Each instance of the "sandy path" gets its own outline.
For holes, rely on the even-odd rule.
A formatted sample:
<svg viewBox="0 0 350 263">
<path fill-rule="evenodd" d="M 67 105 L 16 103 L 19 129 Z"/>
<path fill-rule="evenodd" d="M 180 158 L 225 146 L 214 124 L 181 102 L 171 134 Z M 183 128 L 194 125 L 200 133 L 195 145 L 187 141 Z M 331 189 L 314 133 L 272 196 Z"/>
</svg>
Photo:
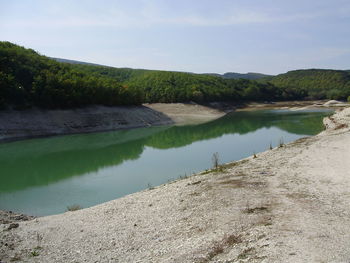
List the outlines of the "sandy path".
<svg viewBox="0 0 350 263">
<path fill-rule="evenodd" d="M 349 107 L 326 121 L 328 130 L 317 136 L 300 140 L 282 147 L 273 149 L 238 162 L 221 166 L 219 170 L 207 172 L 105 203 L 88 209 L 35 219 L 31 221 L 19 223 L 19 227 L 8 230 L 8 224 L 0 225 L 0 262 L 7 262 L 11 260 L 21 262 L 350 262 L 350 134 L 349 130 L 350 116 Z"/>
</svg>

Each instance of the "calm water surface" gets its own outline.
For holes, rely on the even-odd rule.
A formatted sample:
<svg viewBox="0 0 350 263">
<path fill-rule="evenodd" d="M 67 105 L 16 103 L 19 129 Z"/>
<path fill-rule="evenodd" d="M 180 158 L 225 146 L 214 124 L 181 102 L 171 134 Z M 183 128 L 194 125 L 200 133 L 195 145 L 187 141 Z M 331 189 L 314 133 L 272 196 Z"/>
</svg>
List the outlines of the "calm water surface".
<svg viewBox="0 0 350 263">
<path fill-rule="evenodd" d="M 319 133 L 323 129 L 322 118 L 332 113 L 327 110 L 289 111 L 277 110 L 269 111 L 237 112 L 208 123 L 196 125 L 146 128 L 94 134 L 73 135 L 0 144 L 0 208 L 35 215 L 46 215 L 64 212 L 70 204 L 78 204 L 83 207 L 93 206 L 146 188 L 150 185 L 154 186 L 212 167 L 211 159 L 214 152 L 219 152 L 220 162 L 227 162 L 240 159 L 269 148 L 270 142 L 275 147 L 282 137 L 285 143 L 299 138 Z"/>
</svg>

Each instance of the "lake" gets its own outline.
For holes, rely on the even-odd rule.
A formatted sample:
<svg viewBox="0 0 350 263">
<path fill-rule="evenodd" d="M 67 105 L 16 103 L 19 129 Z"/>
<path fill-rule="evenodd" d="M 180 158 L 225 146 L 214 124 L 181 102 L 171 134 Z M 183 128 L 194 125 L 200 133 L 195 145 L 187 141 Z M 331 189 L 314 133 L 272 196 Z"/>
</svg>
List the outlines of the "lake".
<svg viewBox="0 0 350 263">
<path fill-rule="evenodd" d="M 286 143 L 307 136 L 314 135 L 323 130 L 322 119 L 332 113 L 329 109 L 296 111 L 282 110 L 247 111 L 235 112 L 213 121 L 197 125 L 153 127 L 92 134 L 71 135 L 13 142 L 0 144 L 0 209 L 40 216 L 61 213 L 67 210 L 67 206 L 77 204 L 85 208 L 127 195 L 150 187 L 159 185 L 212 167 L 212 155 L 217 151 L 221 163 L 237 160 L 268 149 L 270 145 L 277 146 L 281 139 Z"/>
</svg>

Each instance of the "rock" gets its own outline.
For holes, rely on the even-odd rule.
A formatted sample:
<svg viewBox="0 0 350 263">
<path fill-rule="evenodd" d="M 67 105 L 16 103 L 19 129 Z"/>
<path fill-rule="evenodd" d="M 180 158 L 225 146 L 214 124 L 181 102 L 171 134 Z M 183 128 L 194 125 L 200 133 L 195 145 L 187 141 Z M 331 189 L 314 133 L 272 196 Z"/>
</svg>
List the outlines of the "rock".
<svg viewBox="0 0 350 263">
<path fill-rule="evenodd" d="M 339 101 L 335 100 L 330 100 L 322 105 L 327 106 L 339 104 L 343 104 L 344 102 Z"/>
</svg>

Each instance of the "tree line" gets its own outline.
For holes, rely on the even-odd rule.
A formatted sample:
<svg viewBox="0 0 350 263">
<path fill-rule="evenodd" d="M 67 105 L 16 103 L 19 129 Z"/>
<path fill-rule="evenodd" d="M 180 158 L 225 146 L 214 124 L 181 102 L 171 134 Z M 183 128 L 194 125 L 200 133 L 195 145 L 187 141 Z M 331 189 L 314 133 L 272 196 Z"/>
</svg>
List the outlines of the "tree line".
<svg viewBox="0 0 350 263">
<path fill-rule="evenodd" d="M 346 71 L 320 70 L 303 70 L 290 72 L 258 81 L 243 79 L 227 79 L 217 76 L 178 72 L 116 68 L 103 66 L 61 63 L 40 54 L 31 49 L 27 49 L 9 42 L 0 42 L 0 107 L 15 106 L 15 108 L 22 109 L 35 106 L 43 108 L 72 108 L 98 104 L 110 106 L 125 105 L 138 105 L 143 103 L 162 102 L 181 102 L 194 101 L 200 103 L 215 101 L 236 101 L 241 102 L 250 101 L 313 99 L 344 99 L 350 96 L 350 73 Z"/>
</svg>

